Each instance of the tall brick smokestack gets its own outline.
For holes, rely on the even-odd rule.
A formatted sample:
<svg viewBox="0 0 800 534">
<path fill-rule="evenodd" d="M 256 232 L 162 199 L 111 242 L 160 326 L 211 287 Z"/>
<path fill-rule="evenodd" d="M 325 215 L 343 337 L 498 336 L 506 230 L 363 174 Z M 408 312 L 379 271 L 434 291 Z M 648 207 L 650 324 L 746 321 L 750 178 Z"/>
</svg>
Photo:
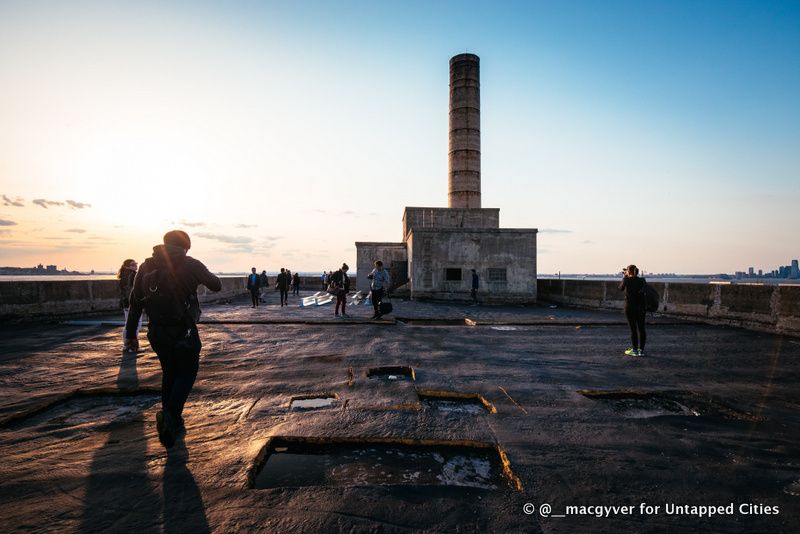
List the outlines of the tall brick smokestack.
<svg viewBox="0 0 800 534">
<path fill-rule="evenodd" d="M 450 95 L 449 130 L 448 206 L 452 208 L 481 208 L 480 170 L 480 101 L 479 56 L 472 54 L 461 54 L 450 58 Z"/>
</svg>

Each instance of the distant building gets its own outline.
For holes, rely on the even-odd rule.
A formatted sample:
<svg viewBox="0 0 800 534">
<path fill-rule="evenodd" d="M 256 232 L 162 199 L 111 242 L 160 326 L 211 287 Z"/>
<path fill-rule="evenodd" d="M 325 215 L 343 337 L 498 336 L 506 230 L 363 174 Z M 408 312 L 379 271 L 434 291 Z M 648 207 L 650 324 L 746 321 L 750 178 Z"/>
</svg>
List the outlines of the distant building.
<svg viewBox="0 0 800 534">
<path fill-rule="evenodd" d="M 798 267 L 798 261 L 799 260 L 795 259 L 791 261 L 790 277 L 793 278 L 798 278 L 800 275 Z"/>
<path fill-rule="evenodd" d="M 748 270 L 748 276 L 751 276 L 751 278 L 754 274 L 754 267 L 749 267 Z"/>
<path fill-rule="evenodd" d="M 758 270 L 758 275 L 759 277 L 763 276 L 763 270 L 761 269 Z"/>
</svg>

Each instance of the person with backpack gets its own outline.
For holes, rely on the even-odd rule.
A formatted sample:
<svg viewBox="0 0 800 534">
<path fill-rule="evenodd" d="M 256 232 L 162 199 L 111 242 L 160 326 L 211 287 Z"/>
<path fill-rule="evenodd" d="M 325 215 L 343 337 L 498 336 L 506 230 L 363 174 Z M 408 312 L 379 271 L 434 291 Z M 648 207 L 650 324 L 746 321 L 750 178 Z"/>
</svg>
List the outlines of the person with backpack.
<svg viewBox="0 0 800 534">
<path fill-rule="evenodd" d="M 347 295 L 350 289 L 350 279 L 347 273 L 349 266 L 345 263 L 343 263 L 341 268 L 331 276 L 330 286 L 328 291 L 333 293 L 336 297 L 335 316 L 339 317 L 339 308 L 341 304 L 342 317 L 349 317 L 346 313 L 346 301 Z"/>
<path fill-rule="evenodd" d="M 120 305 L 124 313 L 125 321 L 127 321 L 130 305 L 130 297 L 133 287 L 134 280 L 138 267 L 137 261 L 131 259 L 126 259 L 119 269 L 117 275 L 120 294 Z M 141 327 L 141 317 L 140 317 L 136 333 L 138 338 L 138 332 Z M 125 333 L 125 328 L 122 330 L 123 345 L 124 347 Z M 123 348 L 123 352 L 127 352 L 127 348 Z"/>
<path fill-rule="evenodd" d="M 248 275 L 246 288 L 250 291 L 251 295 L 252 305 L 253 308 L 257 307 L 259 303 L 261 277 L 257 273 L 255 267 L 251 267 L 251 275 Z"/>
<path fill-rule="evenodd" d="M 156 426 L 160 442 L 167 448 L 173 447 L 177 435 L 185 431 L 182 415 L 183 408 L 197 376 L 201 346 L 197 325 L 201 312 L 197 295 L 197 287 L 202 284 L 212 291 L 220 291 L 222 286 L 219 278 L 211 273 L 203 263 L 186 255 L 192 244 L 187 233 L 179 230 L 172 230 L 164 235 L 162 245 L 153 246 L 153 255 L 145 261 L 135 276 L 130 309 L 126 323 L 126 349 L 138 350 L 137 325 L 143 310 L 148 314 L 148 339 L 160 362 L 162 373 L 162 384 L 161 388 L 162 408 L 156 415 Z"/>
<path fill-rule="evenodd" d="M 383 314 L 381 311 L 381 305 L 384 294 L 388 291 L 390 279 L 388 271 L 384 269 L 382 261 L 378 260 L 373 263 L 375 267 L 367 277 L 371 282 L 371 297 L 374 310 L 374 315 L 371 319 L 380 319 Z"/>
<path fill-rule="evenodd" d="M 624 312 L 631 331 L 632 347 L 623 352 L 628 356 L 644 356 L 644 352 L 646 340 L 645 315 L 647 310 L 646 287 L 646 280 L 638 276 L 639 270 L 635 265 L 631 264 L 623 270 L 624 277 L 619 286 L 619 290 L 624 291 L 625 302 L 624 307 Z"/>
</svg>

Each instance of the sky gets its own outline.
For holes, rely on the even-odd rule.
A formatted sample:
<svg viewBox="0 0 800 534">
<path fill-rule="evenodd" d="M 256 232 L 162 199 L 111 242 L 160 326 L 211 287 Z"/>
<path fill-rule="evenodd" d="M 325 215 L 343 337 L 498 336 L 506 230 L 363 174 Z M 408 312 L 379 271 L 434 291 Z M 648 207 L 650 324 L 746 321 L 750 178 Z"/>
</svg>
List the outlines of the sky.
<svg viewBox="0 0 800 534">
<path fill-rule="evenodd" d="M 759 268 L 771 270 L 800 256 L 800 3 L 759 1 L 359 2 L 0 1 L 0 265 L 28 267 L 41 263 L 77 270 L 115 271 L 124 258 L 145 259 L 167 230 L 180 227 L 192 236 L 191 254 L 217 272 L 288 269 L 309 273 L 355 263 L 355 241 L 400 241 L 404 206 L 447 206 L 448 60 L 467 51 L 481 57 L 482 206 L 500 208 L 501 228 L 538 228 L 538 272 L 611 273 L 632 262 L 650 272 L 713 273 Z"/>
</svg>

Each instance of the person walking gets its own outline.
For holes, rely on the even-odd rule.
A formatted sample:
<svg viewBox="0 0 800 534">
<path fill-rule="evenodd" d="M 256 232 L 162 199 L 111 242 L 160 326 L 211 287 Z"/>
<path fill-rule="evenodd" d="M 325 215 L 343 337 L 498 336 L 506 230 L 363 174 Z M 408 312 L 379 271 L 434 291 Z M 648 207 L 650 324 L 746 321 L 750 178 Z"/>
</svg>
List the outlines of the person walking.
<svg viewBox="0 0 800 534">
<path fill-rule="evenodd" d="M 197 287 L 202 284 L 212 291 L 220 291 L 222 286 L 219 278 L 211 273 L 203 263 L 187 255 L 191 242 L 189 235 L 181 230 L 172 230 L 163 235 L 163 245 L 153 246 L 153 256 L 147 259 L 136 274 L 130 300 L 131 305 L 126 324 L 126 347 L 130 350 L 138 350 L 137 324 L 144 309 L 149 319 L 147 336 L 160 362 L 162 373 L 162 409 L 156 413 L 156 426 L 160 442 L 167 448 L 172 448 L 178 435 L 185 430 L 182 413 L 198 372 L 200 351 L 202 346 L 197 327 L 201 311 L 197 295 Z"/>
<path fill-rule="evenodd" d="M 251 273 L 247 279 L 247 289 L 250 291 L 252 303 L 253 309 L 259 305 L 260 289 L 261 278 L 257 273 L 255 267 L 251 267 Z"/>
<path fill-rule="evenodd" d="M 288 290 L 290 282 L 289 277 L 285 268 L 281 268 L 280 272 L 277 276 L 276 281 L 276 285 L 275 287 L 279 290 L 280 294 L 281 307 L 288 304 Z"/>
<path fill-rule="evenodd" d="M 129 314 L 130 304 L 130 296 L 133 288 L 135 276 L 138 268 L 137 262 L 132 259 L 125 259 L 117 273 L 119 292 L 120 290 L 120 305 L 124 313 L 124 317 L 126 322 Z M 140 317 L 136 331 L 137 338 L 141 325 L 141 315 Z M 123 346 L 124 348 L 125 334 L 125 328 L 122 329 Z M 123 352 L 127 352 L 127 349 L 123 348 Z"/>
<path fill-rule="evenodd" d="M 260 276 L 260 281 L 261 295 L 259 298 L 260 302 L 265 302 L 264 296 L 269 286 L 269 280 L 267 275 L 266 270 L 263 270 Z"/>
<path fill-rule="evenodd" d="M 471 290 L 470 294 L 474 304 L 477 305 L 478 303 L 477 296 L 477 292 L 479 288 L 479 276 L 475 269 L 471 269 L 472 279 L 471 286 Z"/>
<path fill-rule="evenodd" d="M 624 312 L 631 331 L 632 347 L 623 352 L 628 356 L 644 356 L 644 352 L 646 340 L 645 320 L 646 310 L 646 303 L 645 290 L 646 280 L 638 276 L 639 270 L 635 265 L 631 264 L 623 270 L 623 279 L 619 285 L 619 290 L 624 291 Z"/>
<path fill-rule="evenodd" d="M 371 295 L 374 312 L 372 319 L 380 319 L 382 315 L 380 307 L 384 294 L 388 291 L 390 279 L 388 271 L 384 269 L 382 261 L 378 260 L 373 263 L 375 267 L 367 277 L 371 282 Z"/>
<path fill-rule="evenodd" d="M 299 296 L 300 288 L 300 278 L 299 273 L 295 272 L 292 279 L 293 294 L 297 296 Z"/>
<path fill-rule="evenodd" d="M 350 289 L 350 279 L 347 273 L 349 266 L 345 263 L 343 263 L 341 268 L 331 276 L 331 282 L 335 287 L 336 304 L 335 309 L 335 316 L 339 317 L 339 309 L 341 304 L 341 312 L 342 317 L 349 317 L 346 312 L 346 303 L 347 295 Z"/>
</svg>

